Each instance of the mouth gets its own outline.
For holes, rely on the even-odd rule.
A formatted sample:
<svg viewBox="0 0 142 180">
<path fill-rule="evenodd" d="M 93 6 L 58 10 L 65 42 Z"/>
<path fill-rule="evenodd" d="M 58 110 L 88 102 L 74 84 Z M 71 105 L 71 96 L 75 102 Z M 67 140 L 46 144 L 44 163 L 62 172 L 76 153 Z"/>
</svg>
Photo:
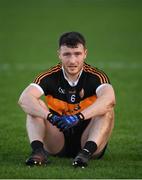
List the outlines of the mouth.
<svg viewBox="0 0 142 180">
<path fill-rule="evenodd" d="M 68 66 L 68 68 L 76 68 L 78 66 Z"/>
<path fill-rule="evenodd" d="M 77 68 L 77 66 L 68 66 L 68 69 L 71 71 L 75 71 Z"/>
</svg>

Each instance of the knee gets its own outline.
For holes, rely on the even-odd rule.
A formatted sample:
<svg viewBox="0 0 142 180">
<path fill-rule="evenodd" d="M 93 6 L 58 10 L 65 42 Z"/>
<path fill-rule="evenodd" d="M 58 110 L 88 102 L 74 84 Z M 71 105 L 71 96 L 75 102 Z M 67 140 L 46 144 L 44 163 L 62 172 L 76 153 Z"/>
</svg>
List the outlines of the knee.
<svg viewBox="0 0 142 180">
<path fill-rule="evenodd" d="M 101 123 L 101 121 L 104 126 L 104 124 L 108 123 L 107 124 L 114 121 L 114 110 L 112 109 L 106 113 L 102 116 L 99 116 L 93 119 L 94 120 L 96 120 L 91 122 L 98 123 L 96 122 Z M 105 122 L 106 122 L 107 123 L 105 123 Z"/>
<path fill-rule="evenodd" d="M 39 117 L 33 116 L 28 114 L 26 120 L 27 122 L 34 123 L 38 123 L 36 122 L 43 123 L 44 121 L 45 120 Z"/>
<path fill-rule="evenodd" d="M 103 124 L 106 124 L 106 132 L 108 132 L 112 131 L 112 130 L 114 126 L 114 110 L 112 110 L 110 111 L 105 114 L 105 119 L 104 117 L 105 123 Z"/>
<path fill-rule="evenodd" d="M 114 119 L 114 109 L 111 109 L 111 110 L 107 112 L 104 116 L 106 117 L 104 118 L 110 121 L 113 121 Z"/>
<path fill-rule="evenodd" d="M 39 103 L 43 108 L 47 109 L 47 107 L 44 101 L 40 99 L 39 98 Z"/>
</svg>

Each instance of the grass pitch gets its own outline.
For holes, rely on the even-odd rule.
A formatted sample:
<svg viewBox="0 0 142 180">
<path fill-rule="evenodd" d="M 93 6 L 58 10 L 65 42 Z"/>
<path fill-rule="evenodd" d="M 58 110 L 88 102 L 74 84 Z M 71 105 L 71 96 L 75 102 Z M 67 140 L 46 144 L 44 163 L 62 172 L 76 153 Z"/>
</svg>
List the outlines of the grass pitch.
<svg viewBox="0 0 142 180">
<path fill-rule="evenodd" d="M 141 97 L 142 87 L 141 83 L 142 71 L 142 36 L 141 32 L 142 10 L 142 4 L 140 0 L 110 0 L 106 1 L 102 0 L 75 0 L 58 0 L 11 0 L 0 0 L 0 95 L 0 125 L 1 129 L 0 134 L 0 178 L 6 179 L 9 178 L 33 179 L 48 178 L 86 178 L 142 178 L 142 123 L 141 118 L 142 112 Z M 30 148 L 26 132 L 25 123 L 25 115 L 18 106 L 17 102 L 20 94 L 23 90 L 35 77 L 40 72 L 53 65 L 58 62 L 56 51 L 58 47 L 58 38 L 60 34 L 67 31 L 79 31 L 85 35 L 87 41 L 88 53 L 88 57 L 87 62 L 92 64 L 105 71 L 109 76 L 114 87 L 116 94 L 117 104 L 115 110 L 115 127 L 105 155 L 102 160 L 90 161 L 89 167 L 85 169 L 74 169 L 71 165 L 72 159 L 50 157 L 51 163 L 46 167 L 41 167 L 29 168 L 24 165 L 25 160 L 28 156 L 30 152 Z"/>
</svg>

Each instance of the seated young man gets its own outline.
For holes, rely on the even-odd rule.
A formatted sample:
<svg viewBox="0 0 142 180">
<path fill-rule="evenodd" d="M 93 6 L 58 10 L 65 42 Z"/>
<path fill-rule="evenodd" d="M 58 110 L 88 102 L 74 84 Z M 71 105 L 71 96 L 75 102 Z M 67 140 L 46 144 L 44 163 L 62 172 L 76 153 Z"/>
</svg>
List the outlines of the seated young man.
<svg viewBox="0 0 142 180">
<path fill-rule="evenodd" d="M 78 166 L 83 167 L 88 164 L 88 160 L 92 158 L 97 159 L 102 157 L 104 153 L 114 125 L 114 114 L 115 96 L 113 88 L 106 74 L 102 71 L 84 62 L 87 56 L 87 51 L 85 39 L 79 32 L 68 32 L 63 34 L 62 34 L 59 40 L 59 45 L 58 56 L 60 60 L 60 63 L 37 76 L 37 78 L 24 90 L 19 99 L 19 104 L 27 115 L 27 123 L 26 123 L 28 135 L 32 150 L 31 156 L 27 159 L 26 164 L 31 166 L 36 165 L 47 164 L 48 161 L 47 152 L 51 155 L 56 155 L 62 157 L 73 157 L 74 159 L 72 165 L 76 167 Z M 45 104 L 40 98 L 44 95 L 47 102 Z"/>
</svg>

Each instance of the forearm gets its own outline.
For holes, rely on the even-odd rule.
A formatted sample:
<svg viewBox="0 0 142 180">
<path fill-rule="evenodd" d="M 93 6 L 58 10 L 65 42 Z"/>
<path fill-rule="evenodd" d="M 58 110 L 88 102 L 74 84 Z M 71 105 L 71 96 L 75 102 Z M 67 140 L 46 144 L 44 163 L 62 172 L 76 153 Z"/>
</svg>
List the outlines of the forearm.
<svg viewBox="0 0 142 180">
<path fill-rule="evenodd" d="M 94 117 L 101 116 L 105 114 L 113 108 L 115 104 L 115 96 L 114 91 L 111 85 L 107 85 L 107 86 L 102 88 L 101 90 L 97 91 L 97 98 L 95 102 L 91 105 L 82 111 L 81 113 L 84 115 L 85 119 L 88 119 Z"/>
<path fill-rule="evenodd" d="M 88 119 L 94 117 L 101 116 L 105 114 L 113 108 L 115 103 L 113 101 L 109 101 L 106 99 L 101 98 L 99 99 L 98 99 L 94 102 L 96 103 L 94 103 L 82 111 L 81 113 L 84 115 L 85 119 Z"/>
<path fill-rule="evenodd" d="M 45 108 L 41 105 L 39 100 L 33 96 L 28 94 L 24 95 L 21 95 L 20 99 L 19 99 L 18 103 L 26 114 L 29 114 L 33 116 L 36 116 L 41 118 L 46 119 L 49 112 L 48 108 Z"/>
</svg>

